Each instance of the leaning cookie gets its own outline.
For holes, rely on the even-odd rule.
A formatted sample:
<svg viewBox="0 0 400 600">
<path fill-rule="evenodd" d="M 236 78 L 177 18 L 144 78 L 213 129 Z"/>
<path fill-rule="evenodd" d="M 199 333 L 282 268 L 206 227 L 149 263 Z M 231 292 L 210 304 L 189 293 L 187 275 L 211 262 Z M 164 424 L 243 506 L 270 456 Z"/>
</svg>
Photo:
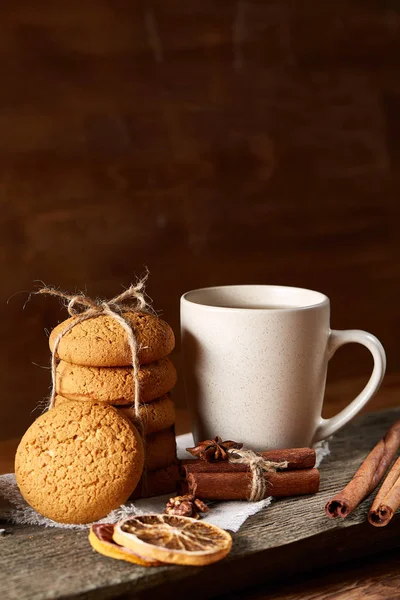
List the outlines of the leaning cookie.
<svg viewBox="0 0 400 600">
<path fill-rule="evenodd" d="M 176 461 L 176 443 L 174 429 L 172 426 L 171 428 L 148 435 L 145 438 L 145 469 L 152 471 L 164 468 Z"/>
<path fill-rule="evenodd" d="M 140 405 L 140 418 L 142 422 L 143 428 L 145 434 L 150 434 L 170 428 L 175 422 L 175 409 L 174 404 L 169 394 L 167 394 L 149 403 Z M 127 407 L 117 406 L 118 412 L 128 417 L 134 425 L 136 419 L 134 406 Z M 71 402 L 70 400 L 60 395 L 56 395 L 54 406 L 60 406 L 61 404 Z M 171 438 L 170 434 L 167 436 Z"/>
<path fill-rule="evenodd" d="M 115 405 L 131 405 L 134 401 L 134 381 L 131 367 L 91 367 L 73 364 L 61 360 L 57 366 L 56 377 L 56 392 L 66 398 L 73 400 L 91 400 Z M 140 385 L 140 402 L 149 402 L 166 394 L 175 386 L 177 379 L 176 370 L 170 358 L 164 358 L 146 365 L 142 365 L 138 374 Z"/>
<path fill-rule="evenodd" d="M 35 510 L 54 521 L 73 524 L 93 522 L 123 504 L 136 488 L 142 474 L 144 461 L 144 451 L 141 437 L 130 421 L 113 407 L 89 402 L 67 402 L 50 410 L 38 418 L 23 436 L 16 453 L 15 468 L 17 483 L 24 498 Z"/>
<path fill-rule="evenodd" d="M 147 435 L 163 431 L 171 428 L 174 425 L 176 416 L 174 404 L 169 394 L 167 394 L 149 403 L 144 404 L 140 406 L 140 416 L 145 434 Z M 134 424 L 135 420 L 135 410 L 133 406 L 126 408 L 118 408 L 124 415 L 131 419 Z M 172 435 L 168 434 L 169 439 L 171 439 L 170 445 L 175 444 L 175 440 L 172 441 Z"/>
<path fill-rule="evenodd" d="M 67 362 L 80 365 L 104 367 L 119 367 L 131 365 L 132 361 L 131 351 L 127 339 L 127 334 L 121 325 L 110 316 L 101 314 L 98 317 L 79 322 L 60 339 L 57 352 L 58 358 Z M 127 312 L 122 315 L 132 326 L 139 349 L 139 360 L 141 364 L 148 364 L 166 356 L 172 352 L 175 342 L 174 333 L 168 324 L 154 315 L 137 312 Z M 65 328 L 78 318 L 72 317 L 56 326 L 51 333 L 49 340 L 50 348 L 53 352 L 55 341 Z"/>
<path fill-rule="evenodd" d="M 149 498 L 148 497 L 158 496 L 175 492 L 180 489 L 180 477 L 178 465 L 176 462 L 164 468 L 153 471 L 146 471 L 143 475 L 138 485 L 129 499 Z"/>
</svg>

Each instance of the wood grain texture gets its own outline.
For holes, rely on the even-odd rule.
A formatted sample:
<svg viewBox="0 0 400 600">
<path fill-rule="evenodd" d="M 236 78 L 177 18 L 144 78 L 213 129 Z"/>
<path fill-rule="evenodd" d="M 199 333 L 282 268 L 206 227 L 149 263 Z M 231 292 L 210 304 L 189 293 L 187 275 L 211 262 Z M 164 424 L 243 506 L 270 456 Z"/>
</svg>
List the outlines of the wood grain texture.
<svg viewBox="0 0 400 600">
<path fill-rule="evenodd" d="M 310 572 L 327 565 L 338 570 L 343 562 L 399 547 L 400 519 L 396 516 L 389 527 L 377 530 L 366 522 L 366 515 L 371 499 L 365 502 L 346 520 L 334 521 L 325 518 L 324 506 L 328 498 L 348 481 L 374 444 L 400 415 L 400 409 L 362 416 L 331 440 L 331 454 L 321 465 L 321 492 L 314 496 L 281 500 L 249 519 L 234 537 L 233 550 L 227 559 L 205 568 L 162 567 L 152 570 L 127 564 L 100 556 L 90 549 L 87 539 L 87 532 L 7 525 L 9 535 L 1 539 L 0 565 L 4 576 L 0 579 L 0 596 L 6 600 L 41 600 L 60 597 L 111 598 L 146 598 L 150 592 L 167 599 L 188 594 L 194 599 L 210 597 L 232 590 L 260 582 L 272 584 L 274 580 L 305 571 Z"/>
<path fill-rule="evenodd" d="M 36 297 L 22 310 L 27 294 L 11 295 L 32 288 L 36 278 L 69 290 L 86 289 L 90 294 L 111 297 L 148 265 L 152 273 L 148 288 L 155 305 L 178 332 L 179 295 L 191 288 L 224 283 L 281 283 L 320 289 L 332 298 L 332 326 L 336 328 L 365 328 L 380 337 L 387 350 L 389 371 L 400 372 L 397 299 L 400 294 L 400 247 L 399 234 L 400 145 L 399 6 L 397 2 L 310 0 L 297 4 L 288 0 L 194 1 L 188 4 L 181 0 L 129 3 L 124 0 L 52 3 L 47 0 L 18 0 L 0 4 L 0 73 L 3 88 L 0 98 L 0 225 L 1 325 L 0 374 L 3 395 L 0 439 L 21 435 L 38 412 L 32 412 L 48 391 L 49 371 L 49 356 L 45 331 L 65 316 L 57 301 Z M 332 362 L 330 378 L 366 375 L 371 364 L 365 349 L 344 348 Z M 181 386 L 175 395 L 182 406 Z"/>
<path fill-rule="evenodd" d="M 304 575 L 290 583 L 284 582 L 278 585 L 274 584 L 246 590 L 246 592 L 232 593 L 221 596 L 220 600 L 234 600 L 246 598 L 246 600 L 360 600 L 366 598 L 370 600 L 397 600 L 400 595 L 400 552 L 398 550 L 384 553 L 368 560 L 364 559 L 354 560 L 351 565 L 341 565 L 339 569 L 326 568 L 316 573 Z"/>
</svg>

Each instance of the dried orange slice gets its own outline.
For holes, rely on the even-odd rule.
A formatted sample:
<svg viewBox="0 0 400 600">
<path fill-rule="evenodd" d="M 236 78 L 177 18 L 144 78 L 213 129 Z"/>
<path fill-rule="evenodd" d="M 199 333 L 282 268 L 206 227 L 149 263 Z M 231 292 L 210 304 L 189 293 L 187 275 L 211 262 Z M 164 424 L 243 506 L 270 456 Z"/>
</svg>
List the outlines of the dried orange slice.
<svg viewBox="0 0 400 600">
<path fill-rule="evenodd" d="M 114 525 L 112 524 L 95 524 L 90 527 L 89 539 L 91 546 L 99 553 L 108 557 L 133 563 L 145 566 L 158 566 L 162 564 L 160 561 L 146 559 L 136 554 L 129 548 L 119 546 L 113 539 Z"/>
<path fill-rule="evenodd" d="M 119 544 L 125 546 L 146 559 L 159 560 L 165 563 L 187 565 L 207 565 L 222 559 L 229 553 L 232 545 L 232 539 L 229 533 L 213 525 L 187 517 L 161 514 L 150 514 L 140 516 L 128 517 L 115 525 L 113 539 Z"/>
</svg>

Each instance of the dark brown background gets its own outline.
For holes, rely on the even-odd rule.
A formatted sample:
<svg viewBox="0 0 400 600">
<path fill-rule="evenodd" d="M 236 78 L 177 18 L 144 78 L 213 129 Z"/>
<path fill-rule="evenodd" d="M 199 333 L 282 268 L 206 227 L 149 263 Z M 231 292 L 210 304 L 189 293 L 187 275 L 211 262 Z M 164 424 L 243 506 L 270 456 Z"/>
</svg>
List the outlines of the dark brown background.
<svg viewBox="0 0 400 600">
<path fill-rule="evenodd" d="M 47 392 L 50 372 L 35 365 L 48 366 L 49 356 L 45 331 L 65 316 L 57 300 L 36 297 L 22 310 L 27 294 L 10 295 L 33 288 L 35 278 L 71 290 L 85 288 L 92 295 L 113 296 L 147 265 L 151 271 L 148 292 L 178 333 L 180 294 L 190 288 L 223 283 L 279 283 L 320 289 L 332 298 L 333 328 L 365 328 L 380 337 L 387 350 L 389 372 L 400 371 L 398 346 L 400 275 L 399 211 L 400 173 L 400 1 L 230 1 L 214 0 L 133 2 L 112 0 L 56 2 L 16 0 L 0 4 L 0 81 L 1 299 L 1 361 L 2 408 L 0 439 L 20 435 L 37 413 L 31 411 Z M 333 363 L 330 378 L 366 376 L 371 364 L 366 351 L 353 346 L 343 350 Z"/>
</svg>

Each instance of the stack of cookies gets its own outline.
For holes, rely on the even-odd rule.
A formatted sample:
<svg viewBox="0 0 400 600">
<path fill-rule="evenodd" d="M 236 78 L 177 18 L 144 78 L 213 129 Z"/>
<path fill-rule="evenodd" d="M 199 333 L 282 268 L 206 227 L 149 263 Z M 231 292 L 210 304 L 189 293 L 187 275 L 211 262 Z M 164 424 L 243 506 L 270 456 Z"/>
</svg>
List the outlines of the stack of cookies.
<svg viewBox="0 0 400 600">
<path fill-rule="evenodd" d="M 145 437 L 144 441 L 145 457 L 144 471 L 145 475 L 134 491 L 134 498 L 163 494 L 174 490 L 178 475 L 174 427 L 175 419 L 174 405 L 169 393 L 177 381 L 176 369 L 168 356 L 176 345 L 173 331 L 167 323 L 151 314 L 135 312 L 125 312 L 124 317 L 131 324 L 138 344 L 140 368 L 139 374 L 140 390 L 140 414 Z M 56 374 L 56 392 L 55 407 L 72 401 L 85 403 L 89 402 L 112 406 L 133 422 L 135 418 L 134 399 L 135 389 L 132 373 L 132 357 L 126 334 L 120 324 L 110 316 L 103 315 L 78 323 L 61 337 L 57 350 L 58 364 Z M 58 325 L 51 333 L 49 342 L 51 351 L 58 336 L 76 318 L 72 317 Z"/>
</svg>

